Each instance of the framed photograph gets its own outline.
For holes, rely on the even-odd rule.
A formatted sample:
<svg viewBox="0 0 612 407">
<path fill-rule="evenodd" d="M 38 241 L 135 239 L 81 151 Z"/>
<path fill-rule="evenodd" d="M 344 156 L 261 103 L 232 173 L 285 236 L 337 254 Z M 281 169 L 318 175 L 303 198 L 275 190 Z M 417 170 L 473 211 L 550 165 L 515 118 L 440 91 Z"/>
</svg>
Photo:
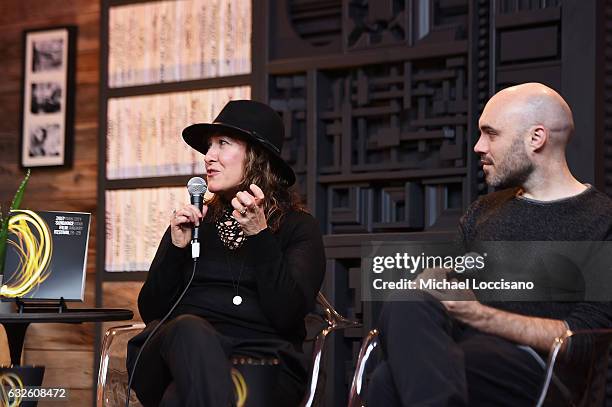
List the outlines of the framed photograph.
<svg viewBox="0 0 612 407">
<path fill-rule="evenodd" d="M 20 150 L 20 162 L 22 167 L 51 167 L 72 165 L 74 114 L 75 66 L 77 26 L 64 26 L 24 31 L 24 45 Z"/>
</svg>

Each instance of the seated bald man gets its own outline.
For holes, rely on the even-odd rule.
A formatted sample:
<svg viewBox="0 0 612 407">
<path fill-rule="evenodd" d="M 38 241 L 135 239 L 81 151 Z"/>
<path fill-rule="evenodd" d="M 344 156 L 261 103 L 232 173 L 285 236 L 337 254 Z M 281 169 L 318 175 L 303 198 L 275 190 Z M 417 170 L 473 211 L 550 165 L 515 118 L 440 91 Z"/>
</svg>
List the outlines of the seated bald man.
<svg viewBox="0 0 612 407">
<path fill-rule="evenodd" d="M 386 302 L 379 323 L 384 358 L 375 371 L 368 390 L 368 406 L 532 406 L 537 400 L 543 381 L 543 360 L 554 339 L 570 329 L 612 328 L 612 308 L 609 303 L 551 302 L 509 302 L 486 305 L 476 301 L 439 301 L 427 293 L 416 292 L 424 301 L 410 302 Z M 565 149 L 575 130 L 571 109 L 558 93 L 542 84 L 528 83 L 502 90 L 489 100 L 479 121 L 480 137 L 473 150 L 480 156 L 487 183 L 498 191 L 480 198 L 470 206 L 460 221 L 459 229 L 463 242 L 478 241 L 589 241 L 612 240 L 612 201 L 590 185 L 579 182 L 571 173 L 566 161 Z"/>
</svg>

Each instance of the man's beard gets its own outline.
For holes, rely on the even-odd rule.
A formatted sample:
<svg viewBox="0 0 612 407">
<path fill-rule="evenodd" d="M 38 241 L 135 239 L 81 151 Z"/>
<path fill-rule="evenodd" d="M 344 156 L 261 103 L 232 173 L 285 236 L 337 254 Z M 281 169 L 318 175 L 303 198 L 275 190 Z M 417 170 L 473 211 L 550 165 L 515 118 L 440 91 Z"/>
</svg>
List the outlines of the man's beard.
<svg viewBox="0 0 612 407">
<path fill-rule="evenodd" d="M 516 137 L 502 161 L 494 165 L 495 171 L 486 175 L 486 181 L 489 186 L 499 189 L 523 186 L 533 171 L 534 167 L 527 154 L 522 141 L 520 137 Z"/>
</svg>

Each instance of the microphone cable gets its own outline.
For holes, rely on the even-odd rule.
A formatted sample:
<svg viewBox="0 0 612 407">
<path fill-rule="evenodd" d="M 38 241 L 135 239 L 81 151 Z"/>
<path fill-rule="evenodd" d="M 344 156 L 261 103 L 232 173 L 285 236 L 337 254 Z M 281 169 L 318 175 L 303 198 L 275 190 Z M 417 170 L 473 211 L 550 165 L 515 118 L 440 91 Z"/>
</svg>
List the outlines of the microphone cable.
<svg viewBox="0 0 612 407">
<path fill-rule="evenodd" d="M 132 371 L 129 375 L 128 385 L 126 395 L 126 400 L 125 407 L 129 407 L 130 399 L 131 387 L 132 383 L 139 359 L 141 355 L 143 350 L 153 336 L 162 325 L 172 313 L 184 296 L 185 295 L 193 280 L 195 275 L 198 256 L 193 259 L 193 268 L 191 276 L 186 286 L 182 292 L 179 297 L 165 316 L 161 319 L 159 323 L 149 334 L 143 344 L 140 348 L 137 354 Z"/>
</svg>

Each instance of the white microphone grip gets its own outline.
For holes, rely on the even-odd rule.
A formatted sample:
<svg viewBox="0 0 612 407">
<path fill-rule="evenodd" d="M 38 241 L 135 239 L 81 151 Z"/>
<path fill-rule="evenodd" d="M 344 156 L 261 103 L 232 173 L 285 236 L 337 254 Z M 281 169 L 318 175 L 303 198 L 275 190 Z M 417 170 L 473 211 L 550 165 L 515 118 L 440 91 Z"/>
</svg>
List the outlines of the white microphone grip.
<svg viewBox="0 0 612 407">
<path fill-rule="evenodd" d="M 191 244 L 192 254 L 192 259 L 199 258 L 200 252 L 200 242 L 198 241 L 192 241 Z"/>
</svg>

